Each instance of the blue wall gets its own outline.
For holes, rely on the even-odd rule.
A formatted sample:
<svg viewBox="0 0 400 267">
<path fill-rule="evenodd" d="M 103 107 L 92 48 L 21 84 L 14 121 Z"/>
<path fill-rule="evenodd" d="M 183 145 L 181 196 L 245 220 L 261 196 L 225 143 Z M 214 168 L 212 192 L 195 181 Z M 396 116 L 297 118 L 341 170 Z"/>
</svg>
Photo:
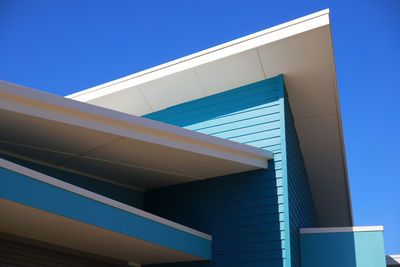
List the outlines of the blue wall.
<svg viewBox="0 0 400 267">
<path fill-rule="evenodd" d="M 0 197 L 15 202 L 45 211 L 112 231 L 118 233 L 150 242 L 207 259 L 211 258 L 211 242 L 208 240 L 166 225 L 97 201 L 46 183 L 12 171 L 4 168 L 0 167 Z"/>
<path fill-rule="evenodd" d="M 282 150 L 281 121 L 284 115 L 282 103 L 283 87 L 282 76 L 277 77 L 179 105 L 146 116 L 144 117 L 172 124 L 192 130 L 274 151 L 274 160 L 269 162 L 269 169 L 214 178 L 147 191 L 145 195 L 145 210 L 213 235 L 212 261 L 204 262 L 164 265 L 172 266 L 282 266 L 285 257 L 284 210 L 282 163 Z"/>
<path fill-rule="evenodd" d="M 308 178 L 299 144 L 299 142 L 295 128 L 294 121 L 288 99 L 287 95 L 285 93 L 285 122 L 287 166 L 288 176 L 288 182 L 290 225 L 291 260 L 292 266 L 295 267 L 301 266 L 300 245 L 300 241 L 299 228 L 310 228 L 318 226 L 315 212 L 310 187 L 309 189 Z"/>
<path fill-rule="evenodd" d="M 386 265 L 382 231 L 372 231 L 370 232 L 358 232 L 336 233 L 310 234 L 301 234 L 301 254 L 303 266 L 312 267 L 318 267 L 322 266 L 327 267 L 335 267 L 339 266 L 344 267 L 385 267 Z"/>
<path fill-rule="evenodd" d="M 42 165 L 32 162 L 25 160 L 20 159 L 4 154 L 0 153 L 0 157 L 4 159 L 26 167 L 47 175 L 77 186 L 81 187 L 85 189 L 102 195 L 121 202 L 138 208 L 143 209 L 144 203 L 144 192 L 138 191 L 131 188 L 107 182 L 65 171 L 47 166 Z"/>
</svg>

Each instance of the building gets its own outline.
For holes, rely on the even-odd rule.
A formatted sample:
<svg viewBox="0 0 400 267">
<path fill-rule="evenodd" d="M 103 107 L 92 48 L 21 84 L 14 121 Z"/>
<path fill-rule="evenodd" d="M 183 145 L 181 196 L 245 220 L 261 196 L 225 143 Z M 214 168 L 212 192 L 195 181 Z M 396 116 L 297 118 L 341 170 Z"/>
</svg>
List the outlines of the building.
<svg viewBox="0 0 400 267">
<path fill-rule="evenodd" d="M 0 262 L 5 264 L 75 266 L 222 266 L 386 266 L 383 242 L 383 226 L 354 227 L 343 138 L 330 25 L 329 10 L 319 12 L 215 47 L 66 97 L 53 95 L 6 82 L 0 84 L 1 139 L 0 144 L 0 209 L 2 215 L 0 221 Z"/>
</svg>

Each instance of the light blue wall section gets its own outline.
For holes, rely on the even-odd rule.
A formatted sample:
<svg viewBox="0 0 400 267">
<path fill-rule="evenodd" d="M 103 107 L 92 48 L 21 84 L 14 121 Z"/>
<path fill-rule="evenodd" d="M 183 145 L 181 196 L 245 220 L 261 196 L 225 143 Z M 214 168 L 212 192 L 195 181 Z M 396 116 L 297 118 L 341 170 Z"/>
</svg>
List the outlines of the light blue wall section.
<svg viewBox="0 0 400 267">
<path fill-rule="evenodd" d="M 294 123 L 294 119 L 291 110 L 287 95 L 285 93 L 285 125 L 286 147 L 288 178 L 288 196 L 290 215 L 290 226 L 291 260 L 292 267 L 297 267 L 301 266 L 299 228 L 309 228 L 316 227 L 317 221 L 307 174 L 305 167 Z"/>
<path fill-rule="evenodd" d="M 0 153 L 0 158 L 3 158 L 7 160 L 26 167 L 71 184 L 81 187 L 85 189 L 102 195 L 126 204 L 143 210 L 144 204 L 144 192 L 140 191 L 127 187 L 111 183 L 81 175 L 76 174 L 58 169 L 42 165 L 32 162 L 25 160 L 20 159 L 13 157 Z"/>
<path fill-rule="evenodd" d="M 281 123 L 283 116 L 283 83 L 282 76 L 273 78 L 179 105 L 145 116 L 145 117 L 186 128 L 192 130 L 274 151 L 274 160 L 270 161 L 268 170 L 261 170 L 220 177 L 147 191 L 145 195 L 145 209 L 151 212 L 213 235 L 212 261 L 207 262 L 197 262 L 190 264 L 171 264 L 163 266 L 271 266 L 282 266 L 285 256 L 284 209 L 282 155 L 282 134 Z"/>
<path fill-rule="evenodd" d="M 182 231 L 122 210 L 82 196 L 17 173 L 0 167 L 0 197 L 35 208 L 66 217 L 112 231 L 143 240 L 163 246 L 181 251 L 207 259 L 211 258 L 211 241 L 204 239 Z"/>
<path fill-rule="evenodd" d="M 309 267 L 318 267 L 322 266 L 327 267 L 385 267 L 386 265 L 382 231 L 372 231 L 370 232 L 330 233 L 318 234 L 302 234 L 300 238 L 301 242 L 301 248 L 302 266 Z"/>
</svg>

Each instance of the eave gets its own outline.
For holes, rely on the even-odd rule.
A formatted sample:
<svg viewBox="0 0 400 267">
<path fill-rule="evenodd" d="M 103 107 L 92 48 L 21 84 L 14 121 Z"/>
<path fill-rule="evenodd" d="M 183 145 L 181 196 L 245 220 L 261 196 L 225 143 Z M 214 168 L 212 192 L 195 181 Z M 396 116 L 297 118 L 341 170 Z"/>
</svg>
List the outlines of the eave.
<svg viewBox="0 0 400 267">
<path fill-rule="evenodd" d="M 67 96 L 66 97 L 140 116 L 172 106 L 228 90 L 275 76 L 279 74 L 283 74 L 307 172 L 317 215 L 320 226 L 353 226 L 353 218 L 342 126 L 330 23 L 329 10 L 324 10 L 232 41 L 161 65 L 144 71 Z"/>
<path fill-rule="evenodd" d="M 8 161 L 0 159 L 0 211 L 2 215 L 0 221 L 0 227 L 1 231 L 61 246 L 138 264 L 155 264 L 162 263 L 207 260 L 211 259 L 212 236 L 116 201 L 95 193 Z"/>
<path fill-rule="evenodd" d="M 271 152 L 223 139 L 191 131 L 170 125 L 88 104 L 1 81 L 0 86 L 0 148 L 4 153 L 45 163 L 54 167 L 61 168 L 129 185 L 144 190 L 152 188 L 252 170 L 268 167 L 268 160 L 273 157 Z"/>
</svg>

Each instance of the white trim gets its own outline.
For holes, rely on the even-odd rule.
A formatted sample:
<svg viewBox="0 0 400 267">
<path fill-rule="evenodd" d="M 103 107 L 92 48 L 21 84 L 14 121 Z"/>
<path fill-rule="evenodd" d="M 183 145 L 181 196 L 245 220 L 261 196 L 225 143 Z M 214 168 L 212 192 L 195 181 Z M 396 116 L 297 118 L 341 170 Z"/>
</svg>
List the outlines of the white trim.
<svg viewBox="0 0 400 267">
<path fill-rule="evenodd" d="M 360 226 L 356 227 L 337 227 L 317 228 L 299 228 L 300 234 L 314 234 L 333 233 L 356 232 L 361 232 L 378 231 L 382 231 L 384 230 L 383 226 Z"/>
<path fill-rule="evenodd" d="M 348 172 L 347 162 L 345 148 L 343 132 L 343 128 L 341 112 L 339 98 L 338 90 L 334 90 L 336 104 L 337 114 L 337 118 L 340 131 L 339 130 L 340 134 L 339 136 L 340 140 L 340 146 L 343 159 L 344 173 L 344 179 L 346 186 L 346 192 L 348 200 L 349 210 L 349 214 L 351 222 L 351 225 L 354 225 L 354 217 L 353 213 L 352 202 Z M 331 67 L 333 74 L 334 72 L 333 78 L 334 88 L 338 88 L 335 59 L 333 47 L 332 50 L 332 62 Z M 331 43 L 333 43 L 332 36 L 332 34 L 330 34 Z M 329 27 L 329 31 L 331 32 L 331 27 Z"/>
<path fill-rule="evenodd" d="M 68 98 L 75 99 L 81 101 L 86 102 L 99 97 L 113 93 L 157 79 L 185 70 L 189 69 L 226 57 L 276 41 L 319 27 L 329 24 L 329 8 L 315 13 L 258 32 L 193 54 L 160 65 L 107 83 L 103 84 L 66 96 Z M 121 86 L 122 82 L 126 84 Z"/>
<path fill-rule="evenodd" d="M 60 188 L 64 190 L 69 191 L 105 204 L 119 209 L 156 222 L 185 232 L 208 240 L 212 241 L 212 236 L 193 229 L 160 217 L 136 208 L 100 195 L 84 189 L 38 172 L 6 160 L 0 158 L 0 167 L 16 172 L 23 175 L 40 181 Z"/>
</svg>

